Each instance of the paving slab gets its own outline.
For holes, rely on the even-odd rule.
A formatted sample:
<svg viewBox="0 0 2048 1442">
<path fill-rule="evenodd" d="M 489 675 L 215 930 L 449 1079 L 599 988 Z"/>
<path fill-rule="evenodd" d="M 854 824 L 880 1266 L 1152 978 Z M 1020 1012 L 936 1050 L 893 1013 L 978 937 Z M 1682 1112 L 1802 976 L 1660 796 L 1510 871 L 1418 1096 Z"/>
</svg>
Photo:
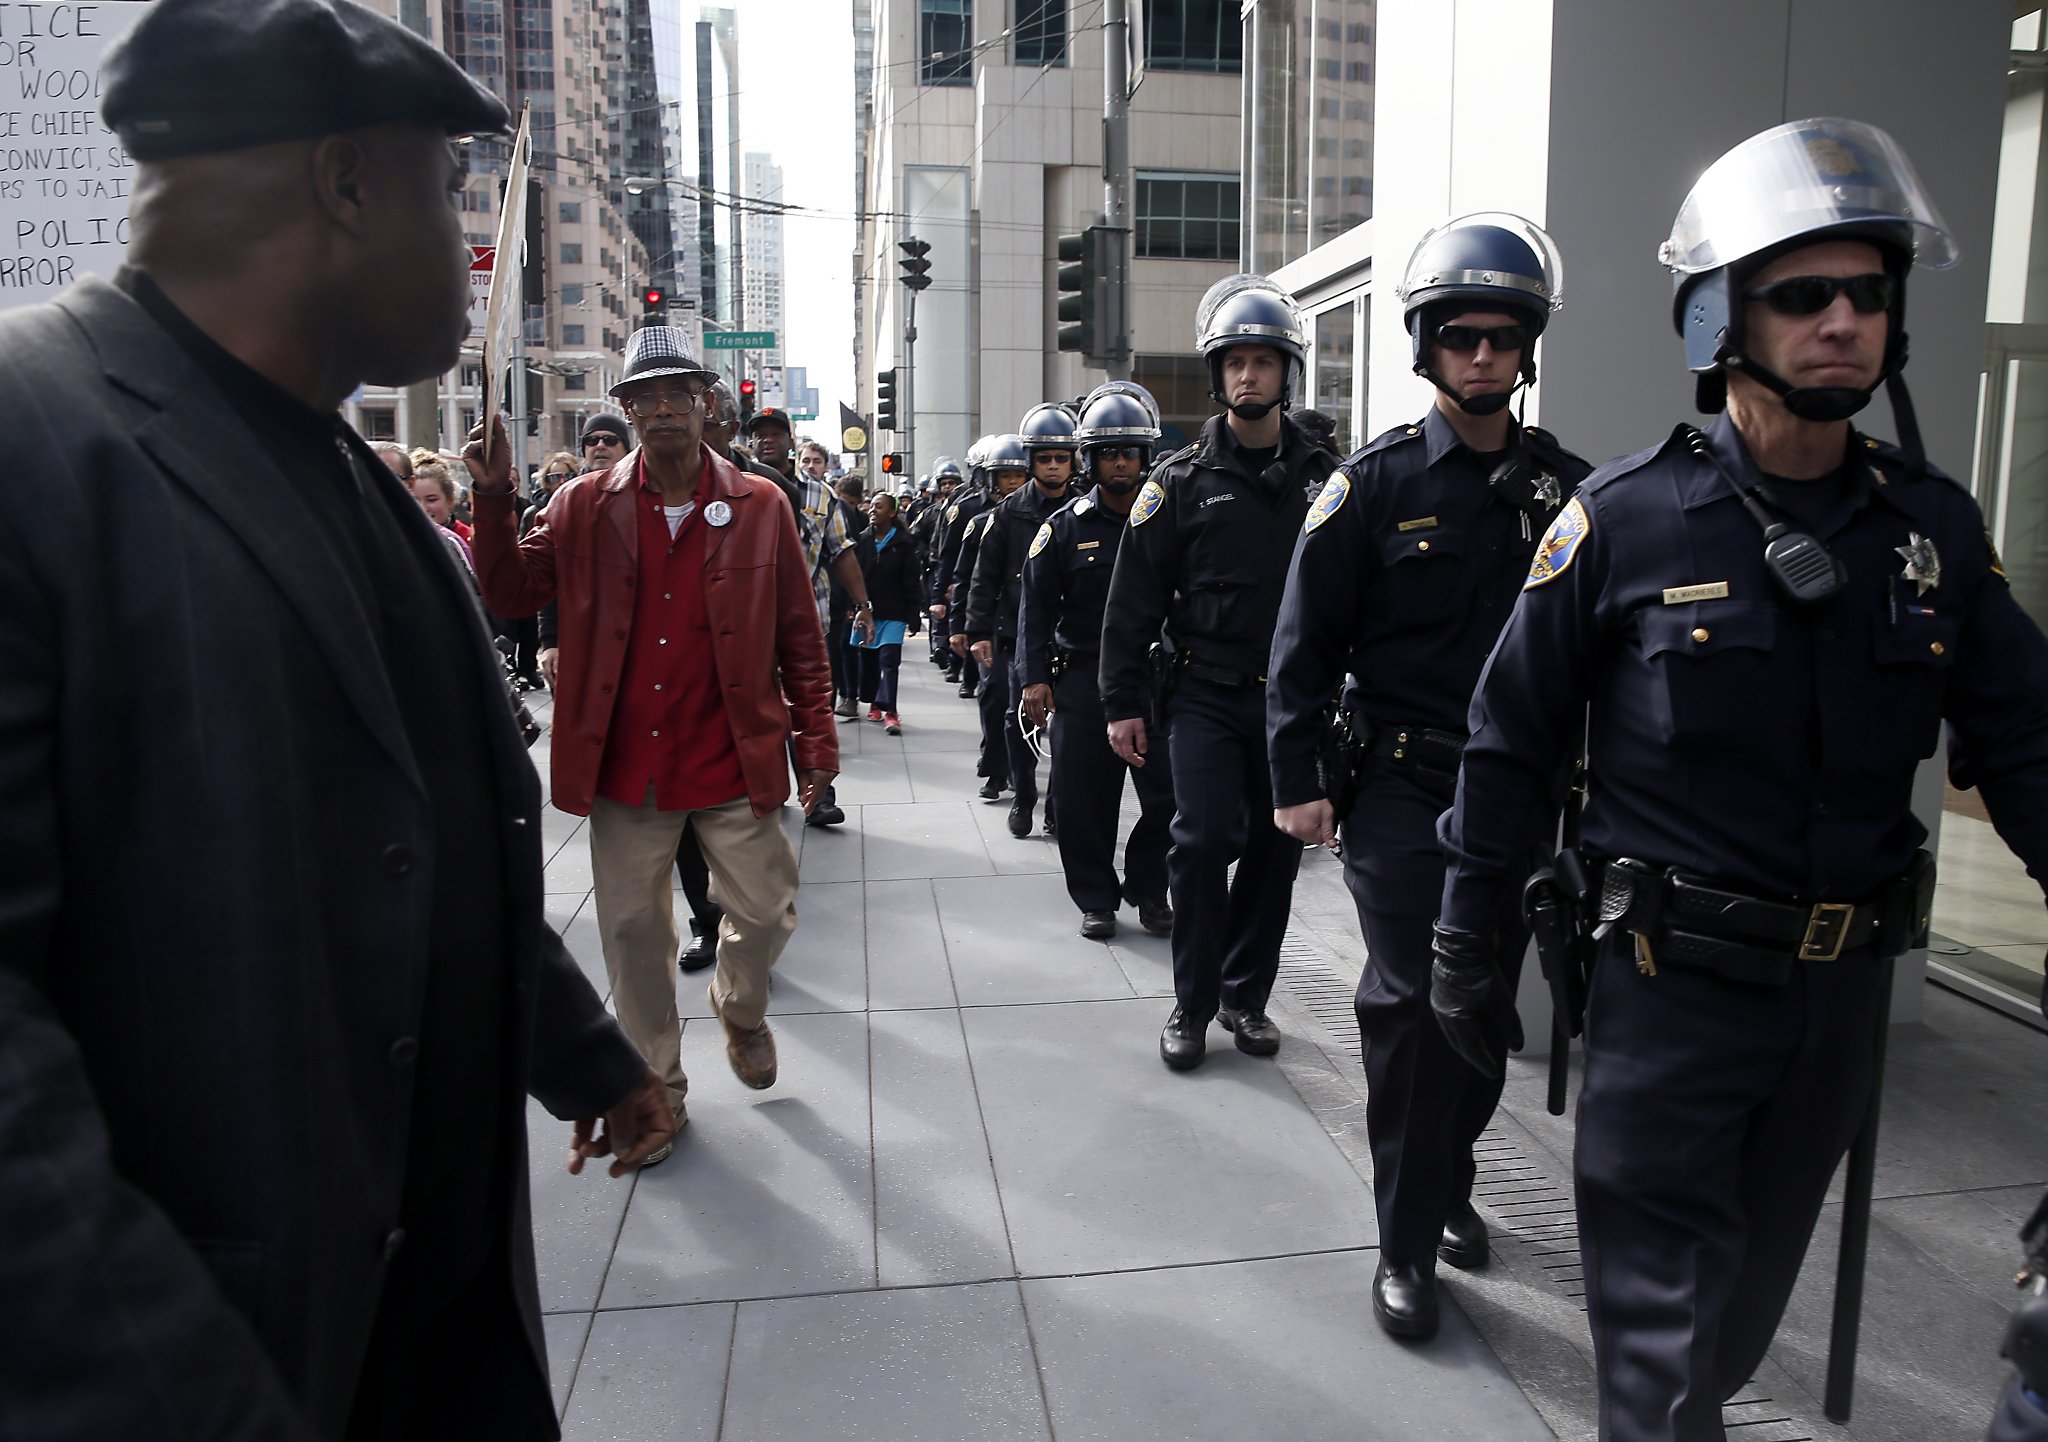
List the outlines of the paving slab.
<svg viewBox="0 0 2048 1442">
<path fill-rule="evenodd" d="M 587 1166 L 579 1177 L 566 1171 L 572 1124 L 552 1118 L 537 1100 L 527 1100 L 528 1166 L 538 1285 L 543 1312 L 587 1312 L 597 1304 L 598 1291 L 634 1187 L 635 1178 L 610 1178 L 602 1164 Z"/>
<path fill-rule="evenodd" d="M 869 1003 L 876 1011 L 955 1006 L 956 998 L 932 882 L 917 880 L 868 882 L 866 907 Z"/>
<path fill-rule="evenodd" d="M 1162 1020 L 1156 1001 L 1134 1001 L 969 1009 L 963 1014 L 985 1121 L 1017 1259 L 1024 1276 L 1199 1263 L 1374 1245 L 1377 1230 L 1370 1196 L 1355 1172 L 1269 1059 L 1244 1057 L 1214 1030 L 1209 1061 L 1193 1073 L 1171 1073 L 1157 1060 L 1156 1039 Z"/>
<path fill-rule="evenodd" d="M 958 1012 L 948 1009 L 873 1014 L 871 1026 L 878 1275 L 882 1286 L 924 1285 L 1012 1277 L 1015 1271 Z"/>
<path fill-rule="evenodd" d="M 547 1351 L 551 1393 L 558 1420 L 567 1403 L 591 1317 L 585 1312 L 543 1314 L 542 1321 L 544 1339 Z"/>
<path fill-rule="evenodd" d="M 1119 964 L 1131 989 L 1139 996 L 1170 998 L 1175 995 L 1170 937 L 1154 937 L 1138 927 L 1136 907 L 1125 905 L 1118 914 L 1119 931 L 1109 944 L 1109 949 Z"/>
<path fill-rule="evenodd" d="M 865 839 L 861 807 L 842 804 L 841 808 L 847 815 L 846 823 L 827 827 L 802 826 L 802 843 L 798 851 L 800 890 L 812 885 L 861 880 Z"/>
<path fill-rule="evenodd" d="M 580 828 L 548 859 L 544 872 L 544 888 L 548 894 L 573 893 L 587 893 L 593 885 L 589 848 L 588 829 Z"/>
<path fill-rule="evenodd" d="M 842 769 L 835 782 L 841 806 L 897 803 L 910 803 L 913 799 L 910 775 L 901 739 L 887 737 L 879 725 L 861 723 L 858 734 L 861 749 L 851 752 L 846 749 L 849 733 L 854 732 L 853 723 L 841 723 Z"/>
<path fill-rule="evenodd" d="M 732 1304 L 600 1312 L 593 1322 L 562 1425 L 565 1442 L 717 1442 L 735 1313 Z"/>
<path fill-rule="evenodd" d="M 609 998 L 610 986 L 604 963 L 591 892 L 561 893 L 545 897 L 545 913 L 548 924 L 560 935 L 568 952 L 601 997 Z"/>
<path fill-rule="evenodd" d="M 789 1442 L 793 1439 L 830 1439 L 834 1442 L 1051 1442 L 1021 1305 L 1014 1283 L 791 1299 L 741 1305 L 722 1442 Z"/>
<path fill-rule="evenodd" d="M 948 956 L 961 1005 L 979 1006 L 1130 997 L 1131 988 L 1115 958 L 1104 945 L 1078 936 L 1079 918 L 1057 873 L 968 879 L 941 879 L 934 886 Z"/>
<path fill-rule="evenodd" d="M 729 1072 L 717 1026 L 700 1020 L 685 1025 L 683 1055 L 692 1079 L 689 1124 L 670 1160 L 640 1173 L 600 1302 L 607 1309 L 871 1287 L 874 1282 L 874 1223 L 866 1017 L 852 1013 L 782 1017 L 776 1023 L 781 1078 L 770 1091 L 748 1091 Z"/>
<path fill-rule="evenodd" d="M 934 751 L 926 749 L 924 736 L 919 736 L 917 745 L 908 763 L 914 801 L 953 803 L 966 798 L 981 804 L 976 794 L 982 782 L 976 771 L 976 755 L 972 750 L 954 751 Z"/>
<path fill-rule="evenodd" d="M 870 880 L 992 875 L 995 870 L 969 810 L 979 802 L 959 801 L 950 803 L 929 802 L 912 805 L 882 805 L 862 808 L 860 823 L 865 839 L 864 876 Z"/>
<path fill-rule="evenodd" d="M 1060 872 L 1060 863 L 1056 840 L 1043 832 L 1044 813 L 1043 800 L 1034 810 L 1033 829 L 1021 838 L 1012 835 L 1007 827 L 1011 799 L 1006 796 L 1001 806 L 982 803 L 978 799 L 968 808 L 991 860 L 1000 875 Z"/>
<path fill-rule="evenodd" d="M 1529 1442 L 1553 1437 L 1454 1303 L 1444 1306 L 1442 1332 L 1426 1346 L 1407 1346 L 1384 1335 L 1372 1319 L 1369 1298 L 1376 1253 L 1351 1253 L 1085 1277 L 1031 1280 L 1022 1283 L 1056 1435 L 1064 1442 L 1185 1442 L 1192 1438 L 1285 1438 L 1290 1442 L 1472 1439 Z"/>
</svg>

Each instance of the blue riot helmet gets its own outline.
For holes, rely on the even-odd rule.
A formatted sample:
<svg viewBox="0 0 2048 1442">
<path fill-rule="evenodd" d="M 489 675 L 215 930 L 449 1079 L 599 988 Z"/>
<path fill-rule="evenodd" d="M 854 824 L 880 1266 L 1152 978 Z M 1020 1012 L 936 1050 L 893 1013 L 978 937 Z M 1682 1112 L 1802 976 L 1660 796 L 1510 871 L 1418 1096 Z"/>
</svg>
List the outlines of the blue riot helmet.
<svg viewBox="0 0 2048 1442">
<path fill-rule="evenodd" d="M 1906 274 L 1915 263 L 1946 270 L 1959 260 L 1959 249 L 1903 151 L 1888 134 L 1866 123 L 1840 118 L 1814 118 L 1782 124 L 1743 141 L 1707 168 L 1683 202 L 1659 259 L 1674 272 L 1674 323 L 1683 339 L 1700 409 L 1711 414 L 1725 407 L 1727 370 L 1740 370 L 1781 397 L 1791 414 L 1815 421 L 1845 420 L 1864 408 L 1876 387 L 1794 387 L 1747 356 L 1744 349 L 1743 307 L 1735 302 L 1751 277 L 1783 253 L 1834 239 L 1864 240 L 1876 246 L 1893 281 L 1886 352 L 1879 379 L 1889 389 L 1901 445 L 1918 464 L 1919 437 L 1901 375 L 1907 352 L 1904 312 Z"/>
<path fill-rule="evenodd" d="M 959 462 L 949 457 L 940 457 L 935 464 L 927 482 L 934 488 L 949 478 L 956 482 L 963 480 L 963 471 Z"/>
<path fill-rule="evenodd" d="M 1097 483 L 1114 494 L 1126 494 L 1135 489 L 1148 466 L 1161 435 L 1155 403 L 1149 393 L 1131 382 L 1114 382 L 1095 391 L 1084 405 L 1079 423 L 1079 455 L 1084 473 L 1092 474 L 1095 453 L 1102 449 L 1136 445 L 1144 448 L 1145 462 L 1136 476 L 1126 482 L 1116 483 L 1097 478 Z"/>
<path fill-rule="evenodd" d="M 1246 420 L 1259 420 L 1277 405 L 1284 410 L 1289 405 L 1305 373 L 1306 347 L 1302 322 L 1290 297 L 1266 277 L 1241 273 L 1215 283 L 1205 295 L 1197 311 L 1197 345 L 1208 366 L 1211 383 L 1211 398 Z M 1277 403 L 1230 406 L 1223 388 L 1222 369 L 1225 352 L 1240 345 L 1264 345 L 1280 353 L 1286 366 L 1286 380 Z"/>
<path fill-rule="evenodd" d="M 1015 472 L 1028 479 L 1031 468 L 1030 450 L 1021 434 L 1010 433 L 991 438 L 983 457 L 983 465 L 993 489 L 1000 491 L 999 474 L 1005 472 Z"/>
<path fill-rule="evenodd" d="M 1075 413 L 1065 406 L 1050 401 L 1031 407 L 1020 423 L 1018 433 L 1032 451 L 1042 448 L 1072 450 L 1077 443 Z"/>
<path fill-rule="evenodd" d="M 976 489 L 984 487 L 986 483 L 984 463 L 988 448 L 995 436 L 983 436 L 970 447 L 966 455 L 965 480 L 968 485 Z"/>
<path fill-rule="evenodd" d="M 1554 243 L 1542 229 L 1526 219 L 1506 212 L 1482 212 L 1456 217 L 1429 230 L 1416 245 L 1397 293 L 1413 348 L 1413 368 L 1470 414 L 1495 414 L 1511 402 L 1513 390 L 1536 381 L 1535 343 L 1562 300 L 1562 264 Z M 1528 332 L 1516 388 L 1468 398 L 1457 393 L 1430 365 L 1430 346 L 1440 328 L 1460 313 L 1495 310 L 1518 316 Z"/>
</svg>

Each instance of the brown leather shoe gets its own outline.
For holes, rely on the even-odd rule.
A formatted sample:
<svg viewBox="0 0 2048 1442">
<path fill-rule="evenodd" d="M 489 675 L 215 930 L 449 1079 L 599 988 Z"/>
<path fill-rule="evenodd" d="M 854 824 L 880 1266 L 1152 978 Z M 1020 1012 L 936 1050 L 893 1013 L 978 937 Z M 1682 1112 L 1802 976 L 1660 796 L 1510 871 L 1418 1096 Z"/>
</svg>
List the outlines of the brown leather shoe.
<svg viewBox="0 0 2048 1442">
<path fill-rule="evenodd" d="M 777 1053 L 773 1034 L 766 1022 L 751 1030 L 739 1028 L 721 1018 L 727 1041 L 727 1055 L 734 1074 L 747 1086 L 754 1089 L 765 1089 L 773 1086 L 777 1078 Z"/>
</svg>

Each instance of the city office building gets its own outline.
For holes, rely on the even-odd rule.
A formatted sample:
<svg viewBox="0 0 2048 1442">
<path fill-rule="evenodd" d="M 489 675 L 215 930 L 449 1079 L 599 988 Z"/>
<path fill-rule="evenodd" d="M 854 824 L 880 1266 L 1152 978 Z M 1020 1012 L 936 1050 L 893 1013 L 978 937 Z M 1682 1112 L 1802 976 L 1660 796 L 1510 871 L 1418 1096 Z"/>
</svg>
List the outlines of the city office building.
<svg viewBox="0 0 2048 1442">
<path fill-rule="evenodd" d="M 1908 0 L 1738 0 L 1697 15 L 1625 0 L 1379 0 L 1250 0 L 1245 11 L 1243 250 L 1301 301 L 1312 328 L 1309 391 L 1354 442 L 1415 419 L 1433 402 L 1430 384 L 1415 376 L 1395 289 L 1415 241 L 1445 216 L 1480 209 L 1511 209 L 1547 226 L 1564 255 L 1564 306 L 1541 348 L 1542 376 L 1526 413 L 1595 462 L 1654 444 L 1680 419 L 1698 419 L 1671 318 L 1671 278 L 1655 258 L 1680 202 L 1704 167 L 1745 136 L 1791 119 L 1839 113 L 1881 125 L 1906 147 L 1962 246 L 1963 262 L 1951 272 L 1917 272 L 1912 281 L 1910 382 L 1930 458 L 1975 489 L 2022 604 L 2048 623 L 2048 144 L 2048 57 L 2040 12 L 2002 0 L 1929 6 Z M 1945 881 L 1935 911 L 1934 979 L 2036 1020 L 2045 927 L 2038 888 L 1990 831 L 1976 797 L 1945 792 L 1939 766 L 1928 765 L 1918 795 L 1922 817 L 1938 832 Z M 1861 420 L 1876 435 L 1893 433 L 1882 395 Z M 1920 988 L 1902 985 L 1899 1015 L 1915 1014 Z"/>
<path fill-rule="evenodd" d="M 962 453 L 979 434 L 1012 429 L 1028 407 L 1049 397 L 1077 398 L 1105 375 L 1055 348 L 1056 238 L 1101 219 L 1105 205 L 1102 171 L 1103 41 L 1100 7 L 1041 0 L 871 0 L 872 88 L 864 129 L 863 216 L 856 253 L 856 355 L 861 392 L 872 408 L 876 372 L 901 368 L 908 293 L 898 280 L 899 240 L 912 235 L 930 243 L 931 287 L 917 296 L 914 391 L 916 466 Z M 1136 88 L 1131 99 L 1133 378 L 1151 388 L 1165 411 L 1170 442 L 1191 436 L 1213 408 L 1192 332 L 1197 301 L 1213 282 L 1239 269 L 1239 92 L 1243 34 L 1236 6 L 1219 0 L 1130 0 Z M 877 448 L 904 451 L 904 436 L 882 435 Z"/>
<path fill-rule="evenodd" d="M 778 344 L 767 349 L 746 352 L 746 363 L 759 384 L 764 403 L 792 408 L 784 384 L 784 354 L 781 342 L 784 326 L 784 231 L 781 209 L 783 201 L 783 172 L 768 153 L 746 152 L 744 156 L 744 197 L 752 203 L 741 210 L 745 270 L 741 329 L 775 332 Z"/>
<path fill-rule="evenodd" d="M 650 272 L 647 245 L 627 222 L 626 159 L 661 166 L 659 127 L 646 127 L 647 96 L 654 91 L 651 24 L 646 0 L 370 0 L 373 9 L 414 26 L 508 103 L 516 117 L 530 105 L 533 145 L 526 231 L 526 284 L 522 295 L 527 386 L 520 403 L 528 422 L 523 440 L 529 463 L 550 449 L 574 449 L 584 414 L 608 407 L 607 391 L 617 378 L 620 353 L 641 307 L 640 287 Z M 344 410 L 365 437 L 456 449 L 474 423 L 482 382 L 480 337 L 436 388 L 365 388 Z M 470 244 L 494 245 L 510 145 L 502 139 L 483 139 L 468 145 L 469 179 L 459 199 Z M 639 207 L 641 226 L 658 237 L 665 212 L 653 202 Z"/>
</svg>

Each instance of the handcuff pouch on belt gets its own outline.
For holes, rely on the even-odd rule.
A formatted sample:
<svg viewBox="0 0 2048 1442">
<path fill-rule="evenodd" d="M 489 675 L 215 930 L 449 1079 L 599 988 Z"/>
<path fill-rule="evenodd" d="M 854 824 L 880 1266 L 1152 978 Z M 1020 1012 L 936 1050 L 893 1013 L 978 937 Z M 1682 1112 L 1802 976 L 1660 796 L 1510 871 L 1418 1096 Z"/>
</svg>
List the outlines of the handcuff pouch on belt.
<svg viewBox="0 0 2048 1442">
<path fill-rule="evenodd" d="M 1150 684 L 1153 720 L 1155 724 L 1165 725 L 1167 707 L 1180 682 L 1181 674 L 1188 660 L 1188 653 L 1164 641 L 1157 641 L 1148 648 L 1147 661 Z"/>
<path fill-rule="evenodd" d="M 1372 756 L 1382 759 L 1398 774 L 1410 780 L 1432 798 L 1447 808 L 1454 804 L 1457 780 L 1466 739 L 1462 734 L 1414 725 L 1395 725 L 1372 722 L 1367 743 Z"/>
</svg>

